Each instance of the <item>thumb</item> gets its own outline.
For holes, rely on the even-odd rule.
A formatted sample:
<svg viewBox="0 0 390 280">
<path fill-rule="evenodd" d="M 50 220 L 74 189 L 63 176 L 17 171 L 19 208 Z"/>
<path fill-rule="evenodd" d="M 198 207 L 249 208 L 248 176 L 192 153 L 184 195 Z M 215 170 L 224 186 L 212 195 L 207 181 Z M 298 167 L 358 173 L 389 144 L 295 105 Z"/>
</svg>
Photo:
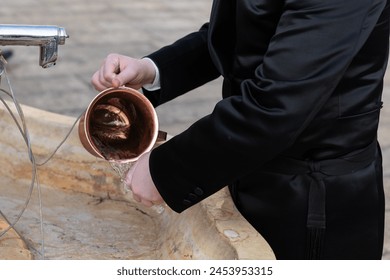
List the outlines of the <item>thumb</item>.
<svg viewBox="0 0 390 280">
<path fill-rule="evenodd" d="M 131 166 L 125 175 L 124 183 L 127 189 L 132 191 L 132 183 L 135 170 L 136 166 L 138 162 L 137 160 L 135 163 L 131 165 Z"/>
<path fill-rule="evenodd" d="M 119 71 L 113 74 L 112 82 L 112 86 L 114 87 L 118 87 L 126 85 L 127 86 L 136 89 L 138 89 L 142 87 L 142 85 L 139 74 L 136 68 L 132 67 L 129 65 L 125 66 L 122 67 L 124 68 L 120 68 Z"/>
<path fill-rule="evenodd" d="M 108 69 L 111 74 L 111 81 L 112 87 L 117 88 L 126 84 L 126 80 L 127 76 L 126 72 L 127 72 L 130 70 L 122 64 L 121 63 L 120 58 L 117 58 L 113 63 L 108 65 Z"/>
<path fill-rule="evenodd" d="M 117 88 L 125 84 L 123 83 L 125 82 L 122 82 L 119 76 L 120 75 L 114 74 L 113 73 L 112 86 L 112 87 Z"/>
</svg>

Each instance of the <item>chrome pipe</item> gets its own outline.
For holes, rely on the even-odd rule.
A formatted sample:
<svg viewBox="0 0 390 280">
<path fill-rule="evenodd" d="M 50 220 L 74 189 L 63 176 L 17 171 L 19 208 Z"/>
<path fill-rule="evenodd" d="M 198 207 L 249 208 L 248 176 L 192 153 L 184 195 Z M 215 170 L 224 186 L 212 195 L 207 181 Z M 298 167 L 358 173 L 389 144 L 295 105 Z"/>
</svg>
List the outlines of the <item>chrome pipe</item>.
<svg viewBox="0 0 390 280">
<path fill-rule="evenodd" d="M 0 24 L 0 45 L 5 46 L 40 46 L 40 54 L 39 65 L 45 68 L 55 65 L 58 55 L 58 45 L 64 45 L 66 38 L 69 38 L 64 28 L 55 26 L 45 25 L 22 25 Z"/>
</svg>

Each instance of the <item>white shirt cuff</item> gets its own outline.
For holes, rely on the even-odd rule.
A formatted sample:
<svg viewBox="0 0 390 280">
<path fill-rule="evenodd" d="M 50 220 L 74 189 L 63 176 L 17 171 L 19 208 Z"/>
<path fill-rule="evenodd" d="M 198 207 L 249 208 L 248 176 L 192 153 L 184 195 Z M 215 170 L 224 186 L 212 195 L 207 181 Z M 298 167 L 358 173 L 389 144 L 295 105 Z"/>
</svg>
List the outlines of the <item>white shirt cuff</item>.
<svg viewBox="0 0 390 280">
<path fill-rule="evenodd" d="M 147 57 L 145 57 L 141 59 L 145 59 L 148 60 L 151 62 L 155 69 L 155 77 L 152 83 L 151 84 L 147 84 L 143 85 L 143 88 L 149 91 L 155 91 L 160 89 L 161 88 L 160 83 L 160 77 L 159 70 L 154 61 Z"/>
</svg>

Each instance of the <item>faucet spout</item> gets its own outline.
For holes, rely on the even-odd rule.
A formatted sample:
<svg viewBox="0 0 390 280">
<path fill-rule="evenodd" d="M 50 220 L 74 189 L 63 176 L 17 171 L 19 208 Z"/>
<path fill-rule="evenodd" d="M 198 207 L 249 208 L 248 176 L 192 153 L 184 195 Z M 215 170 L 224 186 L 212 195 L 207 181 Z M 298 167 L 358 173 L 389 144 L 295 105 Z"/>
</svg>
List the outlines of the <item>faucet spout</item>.
<svg viewBox="0 0 390 280">
<path fill-rule="evenodd" d="M 64 45 L 66 38 L 69 38 L 64 28 L 56 26 L 46 25 L 20 25 L 0 24 L 0 45 L 7 46 L 13 45 L 30 46 L 40 46 L 40 54 L 39 65 L 45 68 L 55 65 L 58 55 L 58 45 Z"/>
</svg>

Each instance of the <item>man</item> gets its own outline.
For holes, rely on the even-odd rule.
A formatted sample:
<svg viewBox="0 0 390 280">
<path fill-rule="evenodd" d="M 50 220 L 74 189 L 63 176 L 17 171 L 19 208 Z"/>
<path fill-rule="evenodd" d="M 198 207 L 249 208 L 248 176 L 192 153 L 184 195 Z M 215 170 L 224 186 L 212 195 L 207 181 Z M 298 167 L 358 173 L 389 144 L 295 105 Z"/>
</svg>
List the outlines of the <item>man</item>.
<svg viewBox="0 0 390 280">
<path fill-rule="evenodd" d="M 222 91 L 224 99 L 215 106 L 214 112 L 195 123 L 185 131 L 141 158 L 128 173 L 126 181 L 131 188 L 135 199 L 148 206 L 165 201 L 173 210 L 180 212 L 228 185 L 237 208 L 269 243 L 278 259 L 380 259 L 382 254 L 384 218 L 384 202 L 381 155 L 377 135 L 383 80 L 387 62 L 389 33 L 389 4 L 387 0 L 222 0 L 214 0 L 210 20 L 199 30 L 141 59 L 114 54 L 108 56 L 102 66 L 93 76 L 92 82 L 97 90 L 125 85 L 137 88 L 144 87 L 144 93 L 156 107 L 221 75 L 224 79 Z"/>
</svg>

